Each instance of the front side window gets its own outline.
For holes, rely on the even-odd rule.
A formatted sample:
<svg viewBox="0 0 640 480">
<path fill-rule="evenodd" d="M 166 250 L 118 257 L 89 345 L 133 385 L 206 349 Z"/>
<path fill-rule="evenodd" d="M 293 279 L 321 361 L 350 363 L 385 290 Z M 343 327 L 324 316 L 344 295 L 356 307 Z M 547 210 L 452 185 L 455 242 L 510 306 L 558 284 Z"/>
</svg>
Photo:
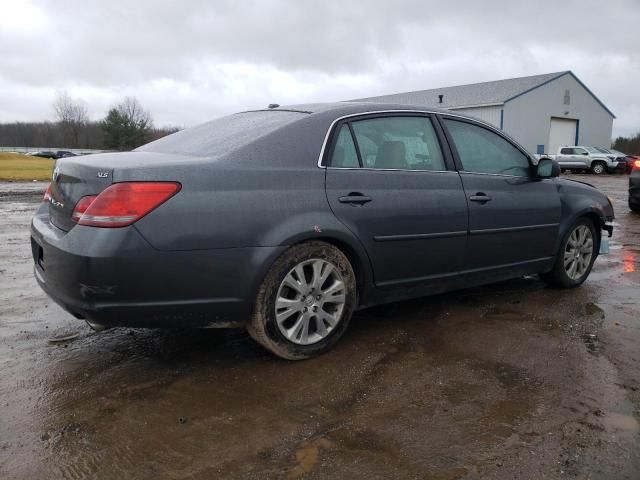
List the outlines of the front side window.
<svg viewBox="0 0 640 480">
<path fill-rule="evenodd" d="M 574 155 L 585 155 L 589 152 L 585 149 L 577 148 L 574 148 Z M 597 153 L 597 151 L 591 151 L 591 153 Z"/>
<path fill-rule="evenodd" d="M 406 117 L 385 117 L 362 120 L 352 122 L 352 126 L 361 157 L 363 167 L 378 169 L 400 169 L 446 171 L 443 155 L 432 124 L 430 118 L 415 116 Z"/>
<path fill-rule="evenodd" d="M 456 120 L 444 119 L 455 144 L 464 171 L 468 172 L 497 174 L 517 176 L 529 176 L 530 172 L 529 159 L 519 149 L 497 134 L 485 128 L 472 124 Z"/>
</svg>

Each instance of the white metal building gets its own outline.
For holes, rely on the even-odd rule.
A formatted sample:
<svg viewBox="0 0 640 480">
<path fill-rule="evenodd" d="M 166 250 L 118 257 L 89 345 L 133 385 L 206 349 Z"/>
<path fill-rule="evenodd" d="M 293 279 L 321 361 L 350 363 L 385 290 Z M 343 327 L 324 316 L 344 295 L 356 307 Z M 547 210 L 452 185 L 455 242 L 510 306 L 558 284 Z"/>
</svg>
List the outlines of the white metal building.
<svg viewBox="0 0 640 480">
<path fill-rule="evenodd" d="M 514 138 L 532 153 L 555 153 L 560 146 L 577 144 L 609 147 L 611 142 L 614 114 L 570 71 L 553 73 L 457 86 L 365 98 L 357 100 L 417 105 L 441 108 L 477 117 L 502 129 Z"/>
</svg>

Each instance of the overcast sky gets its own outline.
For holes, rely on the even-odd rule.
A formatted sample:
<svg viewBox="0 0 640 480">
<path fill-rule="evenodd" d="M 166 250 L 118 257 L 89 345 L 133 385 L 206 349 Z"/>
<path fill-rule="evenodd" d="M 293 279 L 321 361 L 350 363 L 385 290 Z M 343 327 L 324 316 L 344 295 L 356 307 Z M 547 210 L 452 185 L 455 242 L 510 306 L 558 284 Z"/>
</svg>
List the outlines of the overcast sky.
<svg viewBox="0 0 640 480">
<path fill-rule="evenodd" d="M 0 0 L 0 122 L 53 119 L 52 102 L 60 90 L 85 101 L 94 120 L 104 116 L 108 107 L 126 95 L 137 97 L 152 115 L 157 125 L 193 125 L 228 113 L 267 105 L 339 100 L 567 70 L 572 70 L 616 115 L 613 135 L 628 135 L 640 131 L 640 0 L 559 1 L 555 0 L 516 1 L 394 0 L 377 1 L 289 0 L 125 0 Z"/>
</svg>

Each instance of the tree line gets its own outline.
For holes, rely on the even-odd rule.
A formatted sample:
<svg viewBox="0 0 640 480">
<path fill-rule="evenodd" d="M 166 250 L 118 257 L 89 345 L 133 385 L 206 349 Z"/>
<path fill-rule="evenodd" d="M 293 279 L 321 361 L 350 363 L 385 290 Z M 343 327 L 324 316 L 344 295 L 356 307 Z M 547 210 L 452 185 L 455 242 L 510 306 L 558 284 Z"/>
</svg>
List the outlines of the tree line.
<svg viewBox="0 0 640 480">
<path fill-rule="evenodd" d="M 640 155 L 640 132 L 634 136 L 630 137 L 617 137 L 613 143 L 612 148 L 630 155 Z"/>
<path fill-rule="evenodd" d="M 0 124 L 0 146 L 25 147 L 45 147 L 98 149 L 126 151 L 167 135 L 179 131 L 177 127 L 155 128 L 150 112 L 144 109 L 136 97 L 126 97 L 120 102 L 112 106 L 101 121 L 93 121 L 89 120 L 87 105 L 81 100 L 73 99 L 65 92 L 60 92 L 53 103 L 54 121 L 36 122 L 17 122 Z"/>
</svg>

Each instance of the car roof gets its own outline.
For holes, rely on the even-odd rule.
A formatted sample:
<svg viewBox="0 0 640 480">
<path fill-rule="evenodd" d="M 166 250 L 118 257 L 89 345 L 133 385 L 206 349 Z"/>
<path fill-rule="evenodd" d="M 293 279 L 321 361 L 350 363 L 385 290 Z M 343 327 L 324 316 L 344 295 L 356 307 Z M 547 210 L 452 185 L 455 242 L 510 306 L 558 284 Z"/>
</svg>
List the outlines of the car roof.
<svg viewBox="0 0 640 480">
<path fill-rule="evenodd" d="M 312 114 L 325 113 L 329 113 L 333 114 L 337 117 L 357 113 L 378 112 L 402 110 L 417 111 L 423 111 L 446 114 L 452 114 L 447 110 L 434 108 L 421 105 L 414 105 L 387 103 L 370 102 L 335 102 L 331 103 L 319 103 L 303 104 L 285 105 L 274 108 L 257 109 L 252 111 L 289 111 Z"/>
</svg>

